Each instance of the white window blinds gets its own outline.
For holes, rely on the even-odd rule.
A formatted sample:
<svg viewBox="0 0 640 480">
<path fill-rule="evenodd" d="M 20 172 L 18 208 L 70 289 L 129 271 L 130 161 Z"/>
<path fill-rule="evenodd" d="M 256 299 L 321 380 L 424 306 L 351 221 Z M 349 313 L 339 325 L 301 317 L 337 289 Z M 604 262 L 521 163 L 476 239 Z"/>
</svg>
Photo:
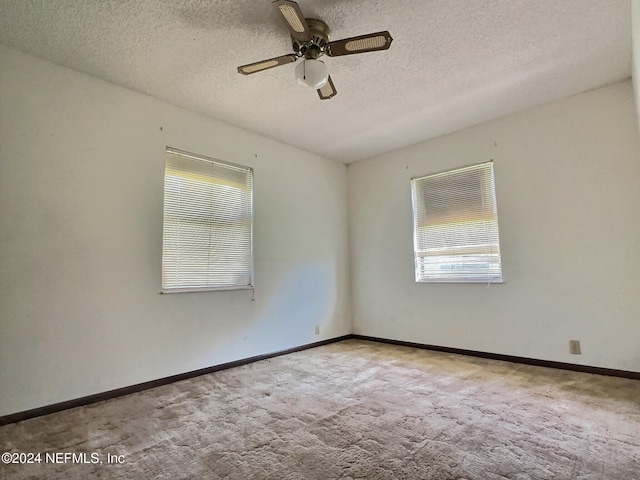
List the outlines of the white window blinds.
<svg viewBox="0 0 640 480">
<path fill-rule="evenodd" d="M 411 180 L 414 227 L 415 278 L 417 282 L 481 282 L 502 283 L 502 275 L 493 167 L 493 161 L 418 178 Z"/>
<path fill-rule="evenodd" d="M 162 292 L 171 292 L 205 290 L 250 288 L 253 284 L 253 253 L 252 249 L 253 207 L 253 173 L 251 168 L 233 165 L 167 148 L 165 172 L 162 275 Z"/>
</svg>

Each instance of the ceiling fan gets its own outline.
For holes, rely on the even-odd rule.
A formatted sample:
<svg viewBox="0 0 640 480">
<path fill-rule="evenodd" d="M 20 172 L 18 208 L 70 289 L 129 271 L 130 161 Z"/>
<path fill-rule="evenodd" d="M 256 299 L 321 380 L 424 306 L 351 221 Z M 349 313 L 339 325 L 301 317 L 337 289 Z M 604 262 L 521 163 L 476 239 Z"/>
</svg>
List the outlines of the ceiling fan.
<svg viewBox="0 0 640 480">
<path fill-rule="evenodd" d="M 301 57 L 304 61 L 296 66 L 295 72 L 298 83 L 316 89 L 321 100 L 332 99 L 337 93 L 326 64 L 318 59 L 324 55 L 332 57 L 384 50 L 389 48 L 393 39 L 388 31 L 383 31 L 335 41 L 329 41 L 330 30 L 326 23 L 319 19 L 305 18 L 296 2 L 291 0 L 273 0 L 272 5 L 279 13 L 285 21 L 290 31 L 294 52 L 289 54 L 237 67 L 239 73 L 248 75 L 297 61 Z"/>
</svg>

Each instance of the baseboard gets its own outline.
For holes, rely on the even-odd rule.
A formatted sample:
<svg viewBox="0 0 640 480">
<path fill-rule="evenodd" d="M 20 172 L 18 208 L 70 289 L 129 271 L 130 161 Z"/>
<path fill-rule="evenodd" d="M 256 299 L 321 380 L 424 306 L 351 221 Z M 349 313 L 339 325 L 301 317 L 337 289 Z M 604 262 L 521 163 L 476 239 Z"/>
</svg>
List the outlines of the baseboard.
<svg viewBox="0 0 640 480">
<path fill-rule="evenodd" d="M 274 352 L 255 356 L 184 373 L 158 379 L 91 395 L 7 415 L 0 417 L 0 426 L 9 424 L 69 409 L 119 397 L 157 387 L 226 369 L 232 368 L 267 359 L 341 341 L 352 338 L 351 334 L 333 338 Z"/>
<path fill-rule="evenodd" d="M 425 344 L 368 336 L 356 334 L 352 334 L 349 338 L 389 344 L 409 347 L 464 355 L 523 364 L 588 373 L 618 377 L 640 380 L 640 372 L 613 369 L 561 362 L 537 359 L 493 353 L 476 351 L 456 348 Z"/>
</svg>

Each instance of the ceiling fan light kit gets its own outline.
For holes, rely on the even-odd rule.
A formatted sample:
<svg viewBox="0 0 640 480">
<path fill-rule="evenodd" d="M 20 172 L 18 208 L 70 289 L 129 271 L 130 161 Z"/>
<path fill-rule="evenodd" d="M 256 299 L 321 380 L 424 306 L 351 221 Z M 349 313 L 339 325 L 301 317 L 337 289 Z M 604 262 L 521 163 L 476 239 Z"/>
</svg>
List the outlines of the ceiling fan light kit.
<svg viewBox="0 0 640 480">
<path fill-rule="evenodd" d="M 312 59 L 305 59 L 295 67 L 295 73 L 296 79 L 298 84 L 315 89 L 321 88 L 327 84 L 329 75 L 328 68 L 325 63 L 320 60 Z"/>
<path fill-rule="evenodd" d="M 315 89 L 321 100 L 326 100 L 334 97 L 337 93 L 326 64 L 318 58 L 324 55 L 331 57 L 385 50 L 389 48 L 393 39 L 388 31 L 384 31 L 336 41 L 329 41 L 330 30 L 326 23 L 319 19 L 305 18 L 296 2 L 291 0 L 273 0 L 272 5 L 280 14 L 288 26 L 291 36 L 294 53 L 241 66 L 237 69 L 240 74 L 248 75 L 297 61 L 302 58 L 302 62 L 296 66 L 295 73 L 297 83 Z"/>
</svg>

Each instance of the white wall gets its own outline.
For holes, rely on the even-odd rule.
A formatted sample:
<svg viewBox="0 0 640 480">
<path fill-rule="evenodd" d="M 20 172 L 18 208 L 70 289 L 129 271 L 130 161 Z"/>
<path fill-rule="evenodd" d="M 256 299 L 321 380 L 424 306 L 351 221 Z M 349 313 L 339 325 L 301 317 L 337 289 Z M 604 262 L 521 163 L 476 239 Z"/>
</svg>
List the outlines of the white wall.
<svg viewBox="0 0 640 480">
<path fill-rule="evenodd" d="M 632 32 L 632 75 L 634 88 L 637 117 L 640 121 L 640 0 L 632 0 L 631 5 Z"/>
<path fill-rule="evenodd" d="M 351 330 L 350 320 L 345 166 L 150 98 L 0 46 L 0 293 L 0 416 L 24 410 L 205 367 L 347 334 Z M 160 295 L 164 156 L 165 145 L 253 167 L 255 171 L 255 302 L 250 291 Z M 314 335 L 314 324 L 321 324 L 321 335 Z"/>
<path fill-rule="evenodd" d="M 627 81 L 558 101 L 349 166 L 350 237 L 352 270 L 352 307 L 355 333 L 473 350 L 636 371 L 640 371 L 640 210 L 640 144 L 635 116 L 632 84 Z M 412 231 L 410 177 L 494 159 L 504 281 L 502 285 L 415 284 L 413 278 Z M 583 355 L 568 354 L 568 339 L 581 340 Z"/>
</svg>

